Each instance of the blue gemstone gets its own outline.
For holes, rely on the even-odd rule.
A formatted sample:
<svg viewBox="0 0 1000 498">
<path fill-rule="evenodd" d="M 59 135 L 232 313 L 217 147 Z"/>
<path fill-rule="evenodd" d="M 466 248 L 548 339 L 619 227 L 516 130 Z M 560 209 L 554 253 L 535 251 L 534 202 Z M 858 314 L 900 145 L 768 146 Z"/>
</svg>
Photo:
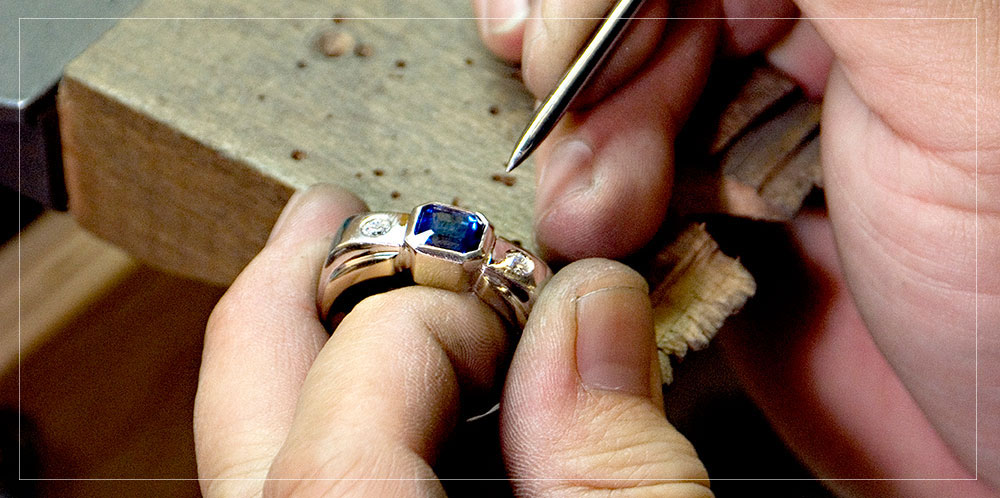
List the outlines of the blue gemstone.
<svg viewBox="0 0 1000 498">
<path fill-rule="evenodd" d="M 438 248 L 463 253 L 474 251 L 479 247 L 485 229 L 485 225 L 476 214 L 466 211 L 439 204 L 428 204 L 420 209 L 415 222 L 414 233 L 418 235 L 430 231 L 426 244 Z"/>
</svg>

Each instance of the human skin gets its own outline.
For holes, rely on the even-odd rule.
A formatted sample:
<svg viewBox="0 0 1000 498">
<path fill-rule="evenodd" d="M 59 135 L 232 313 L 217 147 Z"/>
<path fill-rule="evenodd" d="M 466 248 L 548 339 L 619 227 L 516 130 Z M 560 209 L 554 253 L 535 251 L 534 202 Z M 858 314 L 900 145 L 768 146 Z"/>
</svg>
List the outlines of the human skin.
<svg viewBox="0 0 1000 498">
<path fill-rule="evenodd" d="M 714 54 L 738 55 L 767 48 L 770 59 L 823 101 L 823 161 L 830 216 L 803 215 L 790 226 L 803 270 L 802 309 L 739 315 L 718 345 L 777 430 L 821 478 L 951 477 L 959 481 L 828 481 L 843 494 L 877 496 L 991 496 L 997 479 L 997 360 L 998 162 L 997 5 L 932 2 L 902 7 L 871 1 L 800 4 L 810 17 L 979 17 L 978 72 L 967 25 L 954 21 L 867 29 L 824 21 L 812 26 L 778 21 L 651 21 L 638 26 L 584 102 L 539 152 L 538 237 L 550 257 L 622 256 L 642 245 L 659 225 L 670 189 L 673 138 L 696 99 Z M 703 467 L 690 444 L 664 420 L 653 354 L 649 304 L 641 277 L 621 264 L 594 258 L 568 265 L 546 287 L 516 347 L 496 315 L 472 296 L 414 286 L 363 300 L 331 337 L 319 321 L 315 304 L 316 280 L 331 237 L 345 217 L 366 208 L 347 192 L 323 185 L 297 195 L 285 209 L 267 244 L 220 301 L 208 324 L 195 413 L 195 441 L 205 496 L 300 496 L 347 493 L 431 495 L 442 493 L 433 473 L 434 459 L 471 399 L 487 398 L 502 385 L 501 434 L 503 455 L 515 492 L 526 496 L 642 495 L 687 497 L 710 496 Z M 484 40 L 500 55 L 523 61 L 527 84 L 539 95 L 552 84 L 586 32 L 585 26 L 569 29 L 554 19 L 584 9 L 599 16 L 607 2 L 533 3 L 548 20 L 502 19 L 500 34 L 483 25 Z M 704 17 L 789 15 L 788 3 L 689 3 L 676 12 Z M 978 456 L 971 446 L 976 420 L 970 391 L 978 379 Z M 780 329 L 792 339 L 739 333 L 738 328 L 756 332 Z M 617 224 L 621 212 L 630 212 L 649 223 Z M 644 12 L 654 18 L 670 11 L 652 0 Z M 978 349 L 968 333 L 978 319 Z M 504 2 L 478 3 L 481 13 Z"/>
<path fill-rule="evenodd" d="M 536 234 L 548 257 L 569 260 L 596 256 L 621 258 L 650 240 L 663 218 L 672 182 L 673 139 L 690 111 L 714 57 L 765 51 L 771 62 L 799 81 L 808 94 L 823 100 L 821 148 L 828 217 L 806 216 L 792 222 L 791 231 L 814 275 L 828 275 L 829 291 L 810 295 L 816 311 L 793 326 L 809 344 L 769 352 L 772 361 L 760 361 L 752 345 L 733 339 L 724 350 L 751 394 L 789 444 L 821 478 L 979 478 L 970 481 L 829 481 L 830 486 L 846 494 L 917 496 L 989 495 L 1000 486 L 1000 139 L 1000 6 L 997 2 L 895 1 L 685 2 L 669 12 L 666 3 L 649 0 L 640 17 L 795 17 L 796 8 L 811 22 L 640 19 L 596 81 L 595 87 L 537 151 Z M 609 8 L 609 0 L 474 0 L 484 43 L 500 57 L 521 63 L 526 86 L 538 97 L 546 95 L 597 20 L 567 22 L 563 17 L 598 17 Z M 818 437 L 801 422 L 812 418 L 828 437 Z M 763 327 L 740 319 L 742 328 Z M 631 223 L 618 222 L 627 212 Z"/>
<path fill-rule="evenodd" d="M 511 486 L 523 496 L 604 496 L 608 494 L 702 498 L 712 497 L 705 470 L 691 444 L 666 421 L 653 337 L 652 314 L 644 279 L 623 264 L 595 258 L 566 266 L 546 284 L 519 339 L 515 340 L 496 313 L 472 295 L 416 285 L 364 298 L 329 335 L 317 315 L 316 290 L 320 269 L 333 235 L 346 217 L 366 209 L 352 194 L 322 184 L 294 196 L 279 219 L 266 246 L 243 271 L 214 309 L 207 326 L 194 417 L 195 447 L 204 497 L 289 496 L 440 496 L 445 493 L 433 469 L 439 453 L 460 419 L 494 401 L 502 389 L 499 436 Z M 476 452 L 464 458 L 485 459 Z"/>
</svg>

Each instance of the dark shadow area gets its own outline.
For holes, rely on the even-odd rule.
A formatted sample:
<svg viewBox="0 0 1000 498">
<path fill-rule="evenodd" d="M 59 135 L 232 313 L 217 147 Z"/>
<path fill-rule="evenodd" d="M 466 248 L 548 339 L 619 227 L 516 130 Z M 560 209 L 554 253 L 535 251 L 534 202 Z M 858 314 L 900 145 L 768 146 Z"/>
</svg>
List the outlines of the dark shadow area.
<svg viewBox="0 0 1000 498">
<path fill-rule="evenodd" d="M 196 478 L 192 418 L 205 323 L 223 289 L 164 274 L 147 268 L 138 269 L 62 327 L 35 351 L 26 352 L 21 365 L 20 406 L 23 416 L 35 430 L 23 432 L 26 447 L 22 457 L 37 455 L 37 465 L 23 465 L 21 478 L 70 479 L 192 479 Z M 192 481 L 23 481 L 31 492 L 17 496 L 145 496 L 200 497 L 198 482 Z M 18 410 L 18 373 L 16 368 L 0 377 L 0 405 L 10 410 Z"/>
</svg>

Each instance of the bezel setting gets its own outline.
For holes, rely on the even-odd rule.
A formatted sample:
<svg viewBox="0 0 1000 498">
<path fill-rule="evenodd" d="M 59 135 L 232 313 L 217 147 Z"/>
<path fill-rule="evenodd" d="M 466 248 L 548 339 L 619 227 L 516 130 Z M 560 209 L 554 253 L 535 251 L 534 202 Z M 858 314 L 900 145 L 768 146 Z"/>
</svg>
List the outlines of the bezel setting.
<svg viewBox="0 0 1000 498">
<path fill-rule="evenodd" d="M 417 206 L 410 214 L 404 239 L 405 248 L 410 251 L 412 260 L 408 261 L 415 283 L 437 287 L 457 289 L 471 289 L 477 268 L 489 257 L 495 240 L 492 227 L 483 214 L 439 203 L 432 202 Z M 478 231 L 478 243 L 473 247 L 468 244 L 466 252 L 441 246 L 453 246 L 458 244 L 454 238 L 459 237 L 464 240 L 469 234 L 460 234 L 455 231 L 455 227 L 440 227 L 435 223 L 453 223 L 457 220 L 442 220 L 441 217 L 434 218 L 434 213 L 441 213 L 452 218 L 465 218 L 456 221 L 467 225 L 472 223 L 477 225 L 470 229 Z M 436 244 L 429 242 L 436 235 L 433 228 L 439 228 L 443 235 L 450 233 L 451 237 L 445 237 L 447 244 Z M 417 234 L 418 227 L 424 230 Z"/>
<path fill-rule="evenodd" d="M 451 260 L 459 259 L 464 260 L 473 259 L 481 256 L 485 251 L 492 236 L 492 228 L 485 216 L 480 213 L 459 208 L 439 203 L 427 203 L 416 207 L 412 212 L 407 227 L 405 243 L 415 251 L 442 257 Z M 456 245 L 460 246 L 469 234 L 456 234 L 452 227 L 434 234 L 436 228 L 442 223 L 454 223 L 454 220 L 445 221 L 434 217 L 437 212 L 451 217 L 465 217 L 459 223 L 467 224 L 474 223 L 472 236 L 479 239 L 474 246 L 460 247 L 467 250 L 457 250 Z M 444 243 L 434 243 L 429 241 L 436 236 L 442 237 Z M 454 236 L 459 236 L 464 240 L 456 241 Z M 420 234 L 416 231 L 421 228 Z M 465 227 L 467 233 L 469 228 Z"/>
<path fill-rule="evenodd" d="M 317 303 L 321 318 L 334 328 L 353 304 L 359 293 L 349 294 L 341 306 L 334 306 L 334 301 L 352 286 L 365 281 L 406 274 L 404 280 L 387 280 L 392 285 L 417 284 L 459 292 L 472 292 L 509 322 L 523 327 L 541 287 L 552 274 L 545 263 L 510 241 L 494 235 L 493 227 L 483 214 L 441 203 L 425 203 L 408 213 L 372 212 L 358 214 L 345 220 L 333 241 L 321 274 Z"/>
</svg>

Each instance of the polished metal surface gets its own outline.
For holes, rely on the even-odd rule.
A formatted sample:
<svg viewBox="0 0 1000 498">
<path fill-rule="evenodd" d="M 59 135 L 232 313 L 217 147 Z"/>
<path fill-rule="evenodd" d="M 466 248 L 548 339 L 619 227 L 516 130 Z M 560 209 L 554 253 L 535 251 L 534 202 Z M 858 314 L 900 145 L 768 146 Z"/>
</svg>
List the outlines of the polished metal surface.
<svg viewBox="0 0 1000 498">
<path fill-rule="evenodd" d="M 320 278 L 317 301 L 322 321 L 327 322 L 333 314 L 346 310 L 333 309 L 337 298 L 353 285 L 369 280 L 409 272 L 413 278 L 413 283 L 460 292 L 472 292 L 510 323 L 523 327 L 540 290 L 552 273 L 543 261 L 509 241 L 494 235 L 493 228 L 482 214 L 442 204 L 430 203 L 416 207 L 412 213 L 373 212 L 360 214 L 346 220 L 332 244 Z M 445 248 L 445 244 L 435 242 L 431 231 L 416 232 L 418 217 L 428 208 L 447 210 L 447 217 L 457 213 L 477 227 L 475 246 L 464 251 Z M 457 231 L 461 228 L 450 224 Z"/>
<path fill-rule="evenodd" d="M 506 171 L 510 172 L 524 161 L 548 135 L 564 114 L 589 79 L 601 65 L 615 46 L 631 20 L 642 4 L 644 0 L 620 0 L 612 9 L 602 23 L 591 36 L 581 52 L 570 66 L 554 89 L 540 105 L 524 131 L 507 164 Z"/>
</svg>

